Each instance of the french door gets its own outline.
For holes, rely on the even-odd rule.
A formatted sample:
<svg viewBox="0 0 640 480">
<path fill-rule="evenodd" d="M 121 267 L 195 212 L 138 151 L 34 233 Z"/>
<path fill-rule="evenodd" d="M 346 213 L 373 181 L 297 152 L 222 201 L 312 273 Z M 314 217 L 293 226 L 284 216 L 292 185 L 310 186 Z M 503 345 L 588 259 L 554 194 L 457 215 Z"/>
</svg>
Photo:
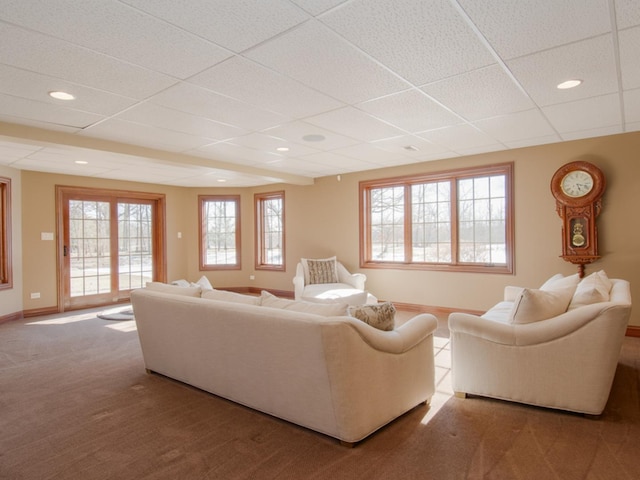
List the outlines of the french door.
<svg viewBox="0 0 640 480">
<path fill-rule="evenodd" d="M 66 187 L 57 187 L 59 230 L 59 257 L 60 273 L 59 304 L 64 310 L 111 304 L 125 301 L 129 298 L 131 290 L 145 286 L 146 282 L 154 280 L 164 280 L 164 196 L 145 193 Z"/>
</svg>

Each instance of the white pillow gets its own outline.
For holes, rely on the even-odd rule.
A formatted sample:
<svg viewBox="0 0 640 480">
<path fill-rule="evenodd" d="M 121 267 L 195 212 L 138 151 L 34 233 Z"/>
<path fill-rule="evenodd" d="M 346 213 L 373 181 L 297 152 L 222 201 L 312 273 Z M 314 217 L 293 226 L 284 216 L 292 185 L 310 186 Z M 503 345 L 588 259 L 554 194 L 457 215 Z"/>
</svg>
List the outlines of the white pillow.
<svg viewBox="0 0 640 480">
<path fill-rule="evenodd" d="M 201 287 L 199 286 L 194 287 L 188 286 L 184 287 L 175 285 L 167 284 L 160 282 L 146 282 L 146 288 L 150 290 L 166 293 L 180 295 L 195 297 L 201 297 Z"/>
<path fill-rule="evenodd" d="M 312 259 L 302 258 L 301 261 L 303 268 L 305 281 L 305 285 L 327 283 L 338 283 L 337 266 L 337 256 L 332 256 L 334 257 L 319 259 Z"/>
<path fill-rule="evenodd" d="M 194 283 L 190 283 L 190 286 L 200 286 L 203 292 L 204 291 L 209 290 L 213 290 L 213 288 L 210 282 L 207 277 L 203 275 L 198 281 Z"/>
<path fill-rule="evenodd" d="M 247 295 L 235 292 L 215 289 L 212 288 L 211 290 L 205 290 L 202 294 L 202 298 L 215 300 L 256 305 L 260 305 L 261 301 L 260 297 L 252 295 Z"/>
<path fill-rule="evenodd" d="M 575 288 L 570 286 L 561 289 L 550 291 L 524 288 L 515 301 L 509 317 L 509 323 L 516 324 L 523 324 L 535 322 L 548 319 L 564 313 L 567 309 Z"/>
<path fill-rule="evenodd" d="M 612 287 L 612 283 L 604 271 L 602 270 L 593 273 L 582 280 L 578 285 L 569 306 L 570 310 L 594 303 L 605 302 L 610 300 L 610 291 Z"/>
<path fill-rule="evenodd" d="M 577 273 L 572 275 L 565 277 L 561 275 L 559 277 L 555 276 L 545 282 L 540 288 L 540 290 L 547 291 L 554 291 L 563 290 L 566 288 L 573 288 L 572 295 L 580 282 L 580 278 Z"/>
<path fill-rule="evenodd" d="M 322 316 L 346 316 L 348 304 L 344 303 L 314 303 L 303 301 L 298 301 L 280 298 L 275 296 L 268 292 L 263 290 L 261 293 L 261 305 L 267 307 L 284 309 L 298 312 L 309 313 Z"/>
</svg>

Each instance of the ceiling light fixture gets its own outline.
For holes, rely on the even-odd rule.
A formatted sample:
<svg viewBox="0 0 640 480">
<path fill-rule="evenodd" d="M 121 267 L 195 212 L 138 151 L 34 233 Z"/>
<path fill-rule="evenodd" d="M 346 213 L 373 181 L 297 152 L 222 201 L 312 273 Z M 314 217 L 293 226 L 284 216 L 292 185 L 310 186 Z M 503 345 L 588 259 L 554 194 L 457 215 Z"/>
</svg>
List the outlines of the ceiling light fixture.
<svg viewBox="0 0 640 480">
<path fill-rule="evenodd" d="M 571 79 L 573 80 L 568 80 L 560 83 L 557 86 L 558 89 L 570 89 L 579 86 L 582 82 L 582 80 L 576 79 Z"/>
<path fill-rule="evenodd" d="M 278 147 L 277 146 L 276 151 L 281 152 L 287 152 L 289 151 L 289 147 L 284 147 L 284 146 L 282 147 Z"/>
<path fill-rule="evenodd" d="M 302 139 L 309 142 L 317 142 L 325 140 L 326 138 L 325 136 L 318 134 L 309 134 L 304 136 L 303 135 Z"/>
<path fill-rule="evenodd" d="M 88 164 L 88 162 L 83 160 L 76 160 L 73 162 L 79 165 L 84 165 Z"/>
<path fill-rule="evenodd" d="M 69 93 L 62 91 L 51 91 L 47 93 L 53 98 L 60 100 L 74 100 L 75 96 Z"/>
<path fill-rule="evenodd" d="M 418 148 L 412 145 L 406 145 L 408 146 L 404 146 L 403 148 L 408 151 L 411 151 L 415 152 L 419 150 Z"/>
<path fill-rule="evenodd" d="M 224 179 L 217 179 L 217 182 L 222 183 L 226 182 L 228 180 Z"/>
</svg>

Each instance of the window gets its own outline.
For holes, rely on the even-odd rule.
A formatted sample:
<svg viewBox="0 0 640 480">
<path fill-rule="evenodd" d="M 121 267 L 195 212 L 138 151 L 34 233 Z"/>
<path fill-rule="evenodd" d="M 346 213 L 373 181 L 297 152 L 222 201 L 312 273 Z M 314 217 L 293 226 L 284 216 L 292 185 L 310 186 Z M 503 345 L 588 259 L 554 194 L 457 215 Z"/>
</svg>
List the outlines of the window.
<svg viewBox="0 0 640 480">
<path fill-rule="evenodd" d="M 12 288 L 11 247 L 11 180 L 8 178 L 0 177 L 0 289 L 7 289 Z"/>
<path fill-rule="evenodd" d="M 200 228 L 200 270 L 230 269 L 241 269 L 240 254 L 241 250 L 240 229 L 240 196 L 232 195 L 227 196 L 213 195 L 199 195 Z"/>
<path fill-rule="evenodd" d="M 506 273 L 513 273 L 513 243 L 512 173 L 513 163 L 415 176 L 360 182 L 361 216 L 361 266 Z"/>
<path fill-rule="evenodd" d="M 285 271 L 285 261 L 284 246 L 285 242 L 284 229 L 284 191 L 255 195 L 256 247 L 256 269 L 275 270 Z"/>
</svg>

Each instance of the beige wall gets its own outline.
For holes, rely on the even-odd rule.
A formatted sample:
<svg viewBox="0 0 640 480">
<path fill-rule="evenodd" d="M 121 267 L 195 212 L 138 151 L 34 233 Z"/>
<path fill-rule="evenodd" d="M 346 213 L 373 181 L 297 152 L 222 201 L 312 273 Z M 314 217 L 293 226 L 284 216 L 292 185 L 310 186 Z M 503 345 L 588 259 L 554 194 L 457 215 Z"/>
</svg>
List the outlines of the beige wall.
<svg viewBox="0 0 640 480">
<path fill-rule="evenodd" d="M 24 288 L 24 310 L 56 305 L 56 279 L 54 243 L 40 241 L 40 231 L 55 231 L 54 192 L 56 184 L 148 191 L 167 194 L 168 279 L 186 278 L 195 282 L 204 272 L 214 285 L 267 287 L 291 292 L 296 263 L 300 257 L 322 257 L 336 254 L 349 269 L 367 274 L 369 289 L 380 298 L 397 302 L 476 310 L 486 309 L 501 299 L 503 287 L 507 285 L 537 286 L 554 273 L 572 274 L 577 268 L 561 259 L 561 225 L 549 187 L 550 179 L 557 168 L 570 161 L 585 160 L 595 163 L 604 171 L 607 181 L 602 213 L 598 219 L 601 260 L 587 267 L 587 273 L 603 268 L 610 276 L 631 280 L 633 296 L 640 298 L 639 252 L 635 249 L 640 229 L 632 213 L 640 200 L 640 163 L 636 157 L 640 147 L 640 132 L 479 155 L 343 175 L 320 178 L 311 186 L 278 185 L 243 189 L 189 189 L 28 172 L 22 172 L 23 209 Z M 359 269 L 358 236 L 358 182 L 362 180 L 514 161 L 516 224 L 516 255 L 514 275 L 458 273 L 388 269 Z M 200 272 L 198 266 L 197 195 L 207 193 L 241 193 L 242 229 L 242 271 Z M 285 190 L 286 226 L 286 272 L 254 271 L 253 193 Z M 31 291 L 41 291 L 41 301 L 29 300 Z M 640 326 L 640 315 L 632 314 L 632 325 Z M 177 232 L 183 232 L 182 240 L 177 238 Z"/>
</svg>

